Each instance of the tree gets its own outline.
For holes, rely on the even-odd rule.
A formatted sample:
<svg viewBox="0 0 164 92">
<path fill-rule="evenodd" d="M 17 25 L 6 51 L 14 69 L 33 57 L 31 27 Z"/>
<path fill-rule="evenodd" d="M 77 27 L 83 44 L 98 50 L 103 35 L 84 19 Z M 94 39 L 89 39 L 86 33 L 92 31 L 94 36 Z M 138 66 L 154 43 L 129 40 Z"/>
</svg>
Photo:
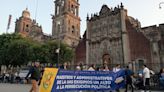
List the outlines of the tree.
<svg viewBox="0 0 164 92">
<path fill-rule="evenodd" d="M 65 44 L 61 44 L 60 49 L 61 49 L 60 52 L 60 60 L 59 58 L 60 62 L 64 63 L 65 62 L 71 62 L 73 58 L 74 53 L 72 49 L 73 48 L 70 48 L 66 45 Z"/>
<path fill-rule="evenodd" d="M 9 62 L 7 62 L 13 66 L 20 66 L 26 64 L 27 64 L 30 59 L 30 50 L 29 46 L 30 48 L 30 43 L 28 43 L 25 39 L 21 39 L 19 40 L 15 40 L 10 43 L 9 42 L 8 55 Z"/>
<path fill-rule="evenodd" d="M 0 48 L 0 64 L 3 65 L 9 66 L 10 65 L 10 61 L 11 59 L 9 57 L 11 53 L 10 52 L 9 48 L 10 44 L 12 41 L 21 39 L 23 38 L 19 35 L 14 33 L 15 34 L 4 34 L 0 35 L 0 45 L 1 43 Z"/>
<path fill-rule="evenodd" d="M 71 48 L 70 48 L 66 45 L 62 43 L 60 43 L 59 59 L 59 63 L 62 64 L 65 62 L 70 62 L 73 58 L 73 52 Z M 58 60 L 58 56 L 56 52 L 56 51 L 58 48 L 58 43 L 55 41 L 50 41 L 46 42 L 43 46 L 43 47 L 48 49 L 49 55 L 48 54 L 51 63 L 56 64 L 57 64 Z"/>
<path fill-rule="evenodd" d="M 11 66 L 20 66 L 26 64 L 31 61 L 35 61 L 39 60 L 42 63 L 48 63 L 57 64 L 58 56 L 56 52 L 56 51 L 58 48 L 58 43 L 55 41 L 48 41 L 44 43 L 39 43 L 41 42 L 34 41 L 30 38 L 24 38 L 19 35 L 14 33 L 15 34 L 4 34 L 0 35 L 0 65 L 6 65 L 8 68 L 9 64 Z M 62 43 L 60 45 L 60 50 L 59 63 L 61 64 L 65 62 L 71 61 L 73 57 L 73 52 L 71 48 L 70 48 L 66 45 Z"/>
<path fill-rule="evenodd" d="M 56 64 L 57 62 L 57 55 L 56 51 L 57 47 L 57 43 L 54 41 L 48 41 L 42 45 L 43 48 L 47 50 L 47 55 L 49 59 L 49 63 Z"/>
<path fill-rule="evenodd" d="M 31 56 L 30 54 L 31 61 L 38 61 L 38 60 L 42 63 L 48 63 L 49 61 L 48 53 L 48 49 L 43 47 L 43 44 L 40 44 L 36 43 L 38 44 L 33 43 L 30 48 L 31 50 L 30 49 L 31 53 Z"/>
</svg>

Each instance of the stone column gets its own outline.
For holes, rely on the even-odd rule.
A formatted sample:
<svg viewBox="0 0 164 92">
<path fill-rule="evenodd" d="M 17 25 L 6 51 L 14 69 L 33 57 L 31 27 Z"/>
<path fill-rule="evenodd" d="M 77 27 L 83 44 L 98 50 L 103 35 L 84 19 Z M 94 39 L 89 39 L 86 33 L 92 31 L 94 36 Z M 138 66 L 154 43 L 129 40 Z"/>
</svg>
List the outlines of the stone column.
<svg viewBox="0 0 164 92">
<path fill-rule="evenodd" d="M 122 36 L 122 44 L 123 48 L 122 46 L 123 52 L 123 63 L 124 65 L 131 61 L 130 58 L 130 52 L 129 39 L 126 27 L 126 10 L 122 9 L 121 9 L 120 13 L 121 11 L 121 22 Z"/>
<path fill-rule="evenodd" d="M 161 67 L 160 62 L 159 50 L 158 43 L 156 42 L 152 42 L 152 68 L 153 70 L 158 72 L 160 68 Z"/>
<path fill-rule="evenodd" d="M 89 47 L 90 49 L 89 44 L 89 24 L 87 20 L 87 24 L 86 35 L 86 63 L 88 66 L 89 62 L 89 50 L 90 52 Z"/>
<path fill-rule="evenodd" d="M 64 11 L 66 12 L 70 11 L 69 10 L 70 5 L 69 7 L 69 1 L 67 0 L 65 0 L 64 7 Z"/>
</svg>

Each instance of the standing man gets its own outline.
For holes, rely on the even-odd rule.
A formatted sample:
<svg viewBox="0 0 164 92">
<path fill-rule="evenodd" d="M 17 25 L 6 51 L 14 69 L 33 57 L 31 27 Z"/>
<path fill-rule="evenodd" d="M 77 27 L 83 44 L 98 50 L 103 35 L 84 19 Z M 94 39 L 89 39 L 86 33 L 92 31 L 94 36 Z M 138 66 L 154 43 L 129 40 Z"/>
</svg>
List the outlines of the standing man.
<svg viewBox="0 0 164 92">
<path fill-rule="evenodd" d="M 126 79 L 126 88 L 125 92 L 127 92 L 128 88 L 128 85 L 132 86 L 131 87 L 131 92 L 134 92 L 132 82 L 132 78 L 133 74 L 132 70 L 129 69 L 129 66 L 127 66 L 125 71 Z"/>
<path fill-rule="evenodd" d="M 39 92 L 38 89 L 38 82 L 40 78 L 40 74 L 39 67 L 40 63 L 39 62 L 35 62 L 34 64 L 35 65 L 31 67 L 28 74 L 27 73 L 26 80 L 31 73 L 31 77 L 30 78 L 32 83 L 32 87 L 30 91 L 28 92 Z"/>
<path fill-rule="evenodd" d="M 143 64 L 143 76 L 144 80 L 143 78 L 144 82 L 144 88 L 145 92 L 147 90 L 149 90 L 150 86 L 149 88 L 150 84 L 150 81 L 149 83 L 150 77 L 150 71 L 145 64 L 144 66 Z"/>
<path fill-rule="evenodd" d="M 93 63 L 88 69 L 88 71 L 95 71 L 95 65 Z"/>
<path fill-rule="evenodd" d="M 117 72 L 121 70 L 120 66 L 121 68 L 120 64 L 116 64 L 116 67 L 113 68 L 113 72 Z"/>
<path fill-rule="evenodd" d="M 121 70 L 120 66 L 121 68 L 120 64 L 116 64 L 116 67 L 113 68 L 113 72 L 115 72 L 115 73 Z M 116 92 L 120 92 L 120 90 L 118 89 L 116 89 Z"/>
</svg>

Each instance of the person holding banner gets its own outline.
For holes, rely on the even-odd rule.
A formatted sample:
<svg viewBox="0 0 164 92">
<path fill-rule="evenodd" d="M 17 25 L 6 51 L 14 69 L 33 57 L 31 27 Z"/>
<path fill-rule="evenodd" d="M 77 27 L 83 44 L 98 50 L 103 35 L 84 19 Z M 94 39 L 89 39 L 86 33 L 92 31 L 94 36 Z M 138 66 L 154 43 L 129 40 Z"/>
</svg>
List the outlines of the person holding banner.
<svg viewBox="0 0 164 92">
<path fill-rule="evenodd" d="M 30 91 L 28 92 L 39 92 L 38 89 L 38 82 L 40 78 L 40 74 L 39 67 L 40 63 L 39 62 L 35 62 L 34 64 L 35 65 L 30 68 L 29 72 L 25 78 L 26 80 L 31 73 L 31 77 L 30 78 L 32 83 L 32 87 Z"/>
<path fill-rule="evenodd" d="M 120 64 L 116 64 L 116 67 L 113 68 L 113 72 L 115 72 L 115 73 L 121 70 L 120 68 Z M 120 92 L 120 90 L 118 89 L 116 89 L 116 92 Z"/>
<path fill-rule="evenodd" d="M 121 70 L 120 68 L 120 64 L 116 64 L 116 67 L 113 68 L 113 72 L 117 72 Z"/>
<path fill-rule="evenodd" d="M 133 73 L 132 70 L 129 69 L 129 66 L 127 66 L 125 72 L 125 74 L 126 78 L 125 76 L 126 80 L 126 88 L 125 92 L 127 92 L 128 88 L 128 84 L 129 85 L 131 86 L 131 90 L 133 90 L 130 92 L 134 92 L 132 82 L 132 77 Z"/>
<path fill-rule="evenodd" d="M 104 65 L 103 70 L 104 71 L 109 71 L 109 69 L 107 65 Z"/>
<path fill-rule="evenodd" d="M 95 71 L 95 65 L 93 63 L 88 69 L 88 71 Z"/>
</svg>

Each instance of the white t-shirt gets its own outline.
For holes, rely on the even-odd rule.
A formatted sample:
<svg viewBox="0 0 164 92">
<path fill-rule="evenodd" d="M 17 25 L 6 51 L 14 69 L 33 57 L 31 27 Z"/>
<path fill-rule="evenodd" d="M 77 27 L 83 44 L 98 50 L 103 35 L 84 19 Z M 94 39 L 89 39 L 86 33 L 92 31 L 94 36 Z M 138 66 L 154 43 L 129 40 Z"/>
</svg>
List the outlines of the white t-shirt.
<svg viewBox="0 0 164 92">
<path fill-rule="evenodd" d="M 103 71 L 109 71 L 109 69 L 103 69 Z"/>
<path fill-rule="evenodd" d="M 92 67 L 91 67 L 87 70 L 90 71 L 94 71 L 96 70 Z"/>
<path fill-rule="evenodd" d="M 113 67 L 113 72 L 117 72 L 121 70 L 120 68 L 115 67 L 114 69 Z"/>
<path fill-rule="evenodd" d="M 150 78 L 150 71 L 146 66 L 143 70 L 143 77 L 146 78 Z"/>
<path fill-rule="evenodd" d="M 78 66 L 77 65 L 76 70 L 81 70 L 81 68 L 82 67 Z"/>
</svg>

